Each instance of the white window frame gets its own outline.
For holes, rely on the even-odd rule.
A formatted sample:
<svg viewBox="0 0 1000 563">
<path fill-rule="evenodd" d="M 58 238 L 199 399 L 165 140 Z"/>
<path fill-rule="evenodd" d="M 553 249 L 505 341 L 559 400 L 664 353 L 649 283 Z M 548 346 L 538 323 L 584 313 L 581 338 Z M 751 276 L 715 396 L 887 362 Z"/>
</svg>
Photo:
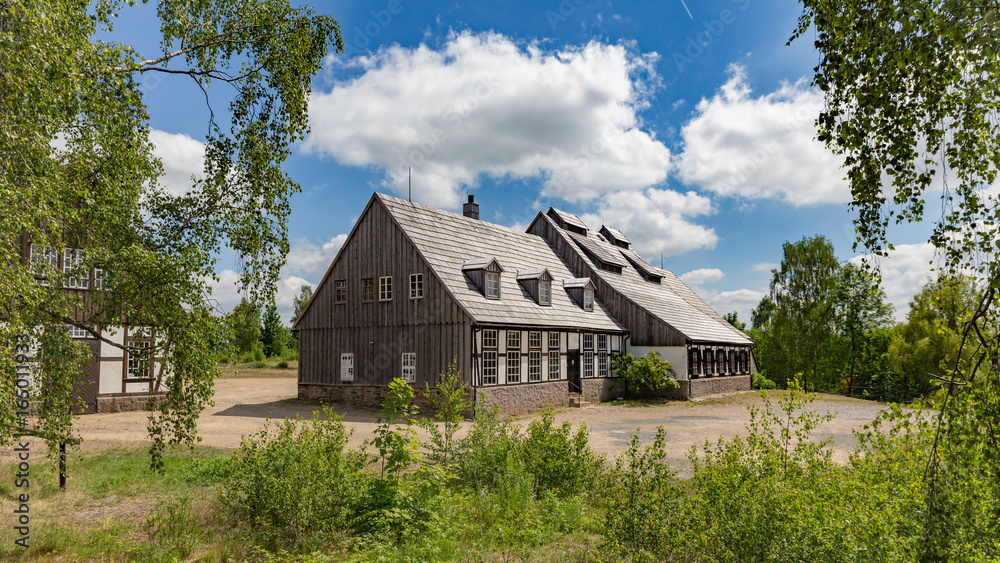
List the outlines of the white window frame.
<svg viewBox="0 0 1000 563">
<path fill-rule="evenodd" d="M 78 275 L 71 275 L 72 272 L 82 266 L 84 261 L 82 249 L 65 248 L 63 254 L 63 259 L 64 287 L 74 289 L 89 289 L 89 272 L 84 271 Z"/>
<path fill-rule="evenodd" d="M 101 268 L 94 268 L 94 276 L 93 289 L 97 290 L 101 290 L 105 288 L 106 282 L 107 274 L 105 270 Z"/>
<path fill-rule="evenodd" d="M 483 351 L 482 362 L 482 381 L 483 385 L 496 385 L 498 382 L 497 366 L 498 358 L 498 352 L 495 350 Z"/>
<path fill-rule="evenodd" d="M 541 367 L 541 350 L 529 350 L 528 377 L 528 382 L 542 382 Z"/>
<path fill-rule="evenodd" d="M 91 334 L 87 331 L 74 325 L 64 325 L 66 326 L 71 338 L 76 339 L 81 339 L 90 338 Z"/>
<path fill-rule="evenodd" d="M 353 353 L 342 353 L 340 361 L 340 382 L 354 382 L 354 357 Z"/>
<path fill-rule="evenodd" d="M 344 304 L 348 301 L 348 296 L 347 279 L 339 279 L 334 281 L 335 295 L 335 304 Z"/>
<path fill-rule="evenodd" d="M 58 268 L 58 254 L 54 247 L 45 247 L 31 243 L 29 259 L 35 274 L 40 284 L 46 286 L 49 284 L 45 270 L 54 270 Z"/>
<path fill-rule="evenodd" d="M 409 275 L 409 297 L 411 300 L 416 299 L 420 299 L 424 297 L 423 284 L 423 273 L 414 273 Z"/>
<path fill-rule="evenodd" d="M 529 349 L 541 349 L 541 345 L 542 341 L 540 331 L 529 331 Z"/>
<path fill-rule="evenodd" d="M 125 376 L 127 380 L 152 380 L 153 361 L 152 354 L 152 342 L 149 340 L 136 340 L 129 341 L 126 347 L 126 372 Z M 133 375 L 137 372 L 144 375 Z M 145 359 L 141 358 L 144 354 Z"/>
<path fill-rule="evenodd" d="M 402 353 L 401 364 L 402 372 L 401 370 L 402 379 L 409 383 L 416 383 L 416 352 L 409 352 L 407 353 Z"/>
<path fill-rule="evenodd" d="M 560 347 L 560 337 L 558 332 L 548 332 L 548 345 L 550 352 L 554 348 L 559 351 Z"/>
<path fill-rule="evenodd" d="M 373 302 L 375 299 L 375 282 L 374 278 L 361 278 L 361 286 L 362 302 Z"/>
<path fill-rule="evenodd" d="M 548 361 L 548 379 L 551 381 L 560 379 L 560 351 L 551 349 L 548 353 L 549 360 Z"/>
<path fill-rule="evenodd" d="M 485 274 L 484 293 L 487 298 L 496 299 L 500 298 L 500 273 L 486 271 Z"/>
<path fill-rule="evenodd" d="M 586 311 L 594 311 L 594 291 L 589 289 L 585 289 L 583 295 L 583 309 Z"/>
<path fill-rule="evenodd" d="M 594 378 L 594 352 L 590 350 L 583 352 L 584 358 L 584 369 L 583 378 Z"/>
<path fill-rule="evenodd" d="M 506 383 L 510 384 L 515 383 L 520 383 L 520 375 L 521 356 L 520 351 L 508 351 L 506 354 L 507 358 L 506 365 Z"/>
<path fill-rule="evenodd" d="M 608 351 L 608 335 L 604 334 L 597 334 L 597 372 L 598 377 L 610 377 L 610 367 Z"/>
<path fill-rule="evenodd" d="M 583 333 L 583 349 L 593 351 L 594 349 L 594 334 L 590 333 Z"/>
<path fill-rule="evenodd" d="M 382 276 L 378 278 L 379 301 L 392 301 L 392 276 Z"/>
<path fill-rule="evenodd" d="M 545 306 L 551 305 L 551 281 L 539 281 L 539 304 Z"/>
<path fill-rule="evenodd" d="M 483 332 L 483 348 L 490 348 L 494 349 L 498 348 L 498 330 L 494 329 L 484 329 Z"/>
</svg>

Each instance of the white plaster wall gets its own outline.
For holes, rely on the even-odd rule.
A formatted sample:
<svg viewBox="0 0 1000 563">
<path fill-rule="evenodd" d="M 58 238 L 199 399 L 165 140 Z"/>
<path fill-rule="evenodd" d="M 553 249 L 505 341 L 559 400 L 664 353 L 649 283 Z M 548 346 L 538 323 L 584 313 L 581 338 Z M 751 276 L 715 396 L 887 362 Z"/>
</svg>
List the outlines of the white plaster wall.
<svg viewBox="0 0 1000 563">
<path fill-rule="evenodd" d="M 687 348 L 684 346 L 662 347 L 632 346 L 627 351 L 637 358 L 646 355 L 650 351 L 656 351 L 661 358 L 670 362 L 675 373 L 678 381 L 685 381 L 689 379 L 687 368 Z"/>
<path fill-rule="evenodd" d="M 99 394 L 121 393 L 121 388 L 123 373 L 123 365 L 121 361 L 101 361 L 99 380 Z"/>
<path fill-rule="evenodd" d="M 123 357 L 123 350 L 118 347 L 102 341 L 100 353 L 102 357 L 113 358 L 119 358 Z M 114 343 L 122 346 L 124 342 L 124 332 L 120 329 L 110 328 L 102 334 L 105 338 Z M 115 392 L 120 392 L 120 389 Z"/>
</svg>

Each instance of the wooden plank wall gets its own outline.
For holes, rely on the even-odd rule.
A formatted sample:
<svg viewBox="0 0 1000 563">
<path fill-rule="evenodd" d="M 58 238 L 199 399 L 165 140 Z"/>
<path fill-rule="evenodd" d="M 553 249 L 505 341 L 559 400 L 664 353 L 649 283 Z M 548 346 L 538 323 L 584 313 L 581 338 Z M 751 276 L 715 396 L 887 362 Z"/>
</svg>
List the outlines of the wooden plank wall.
<svg viewBox="0 0 1000 563">
<path fill-rule="evenodd" d="M 382 204 L 376 199 L 359 221 L 330 273 L 317 289 L 314 301 L 299 324 L 300 332 L 299 384 L 340 384 L 340 353 L 354 353 L 355 379 L 352 385 L 387 385 L 392 379 L 401 375 L 401 353 L 412 352 L 417 354 L 417 387 L 433 382 L 452 359 L 458 357 L 463 377 L 471 381 L 472 321 L 445 289 Z M 424 297 L 420 299 L 409 299 L 409 275 L 422 272 Z M 392 276 L 393 293 L 391 301 L 378 301 L 379 277 Z M 374 278 L 375 302 L 361 302 L 361 282 L 362 278 Z M 335 280 L 347 280 L 347 303 L 335 304 Z"/>
<path fill-rule="evenodd" d="M 590 264 L 583 259 L 579 251 L 569 246 L 571 242 L 559 235 L 547 221 L 535 220 L 528 232 L 543 237 L 568 266 L 570 270 L 580 277 L 590 277 L 595 286 L 595 296 L 630 332 L 630 345 L 639 346 L 682 346 L 688 344 L 685 336 L 657 318 L 625 297 L 595 274 Z M 553 291 L 562 290 L 558 283 L 553 283 Z"/>
</svg>

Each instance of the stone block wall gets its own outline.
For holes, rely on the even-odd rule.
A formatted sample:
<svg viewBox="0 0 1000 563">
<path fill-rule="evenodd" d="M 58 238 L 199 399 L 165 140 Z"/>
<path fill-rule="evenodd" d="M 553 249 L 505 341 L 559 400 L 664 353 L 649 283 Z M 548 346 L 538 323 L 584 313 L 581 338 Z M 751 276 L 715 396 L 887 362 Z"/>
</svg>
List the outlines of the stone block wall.
<svg viewBox="0 0 1000 563">
<path fill-rule="evenodd" d="M 553 381 L 547 382 L 476 388 L 476 396 L 477 408 L 487 408 L 495 406 L 502 412 L 514 414 L 526 414 L 540 411 L 550 407 L 559 408 L 567 408 L 569 397 L 567 381 Z"/>
<path fill-rule="evenodd" d="M 751 375 L 743 375 L 739 376 L 725 376 L 693 379 L 690 383 L 690 398 L 699 398 L 711 395 L 737 392 L 751 390 Z"/>
<path fill-rule="evenodd" d="M 150 398 L 150 395 L 121 395 L 117 396 L 98 396 L 96 404 L 96 413 L 109 413 L 139 411 L 145 410 L 146 405 Z M 161 395 L 152 397 L 158 406 L 165 398 Z"/>
<path fill-rule="evenodd" d="M 581 379 L 582 400 L 593 403 L 612 400 L 618 397 L 623 397 L 625 388 L 623 383 L 619 383 L 617 387 L 614 385 L 620 381 L 615 378 L 591 378 L 586 379 Z"/>
</svg>

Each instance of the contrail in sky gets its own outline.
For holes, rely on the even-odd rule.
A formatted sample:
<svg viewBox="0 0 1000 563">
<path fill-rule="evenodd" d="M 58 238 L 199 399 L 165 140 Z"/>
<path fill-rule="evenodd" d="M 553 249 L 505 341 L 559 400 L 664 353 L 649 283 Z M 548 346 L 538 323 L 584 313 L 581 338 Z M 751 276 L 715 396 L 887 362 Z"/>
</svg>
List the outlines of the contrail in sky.
<svg viewBox="0 0 1000 563">
<path fill-rule="evenodd" d="M 681 2 L 688 14 L 691 19 L 693 19 L 693 17 L 691 13 L 684 0 L 681 0 Z"/>
</svg>

